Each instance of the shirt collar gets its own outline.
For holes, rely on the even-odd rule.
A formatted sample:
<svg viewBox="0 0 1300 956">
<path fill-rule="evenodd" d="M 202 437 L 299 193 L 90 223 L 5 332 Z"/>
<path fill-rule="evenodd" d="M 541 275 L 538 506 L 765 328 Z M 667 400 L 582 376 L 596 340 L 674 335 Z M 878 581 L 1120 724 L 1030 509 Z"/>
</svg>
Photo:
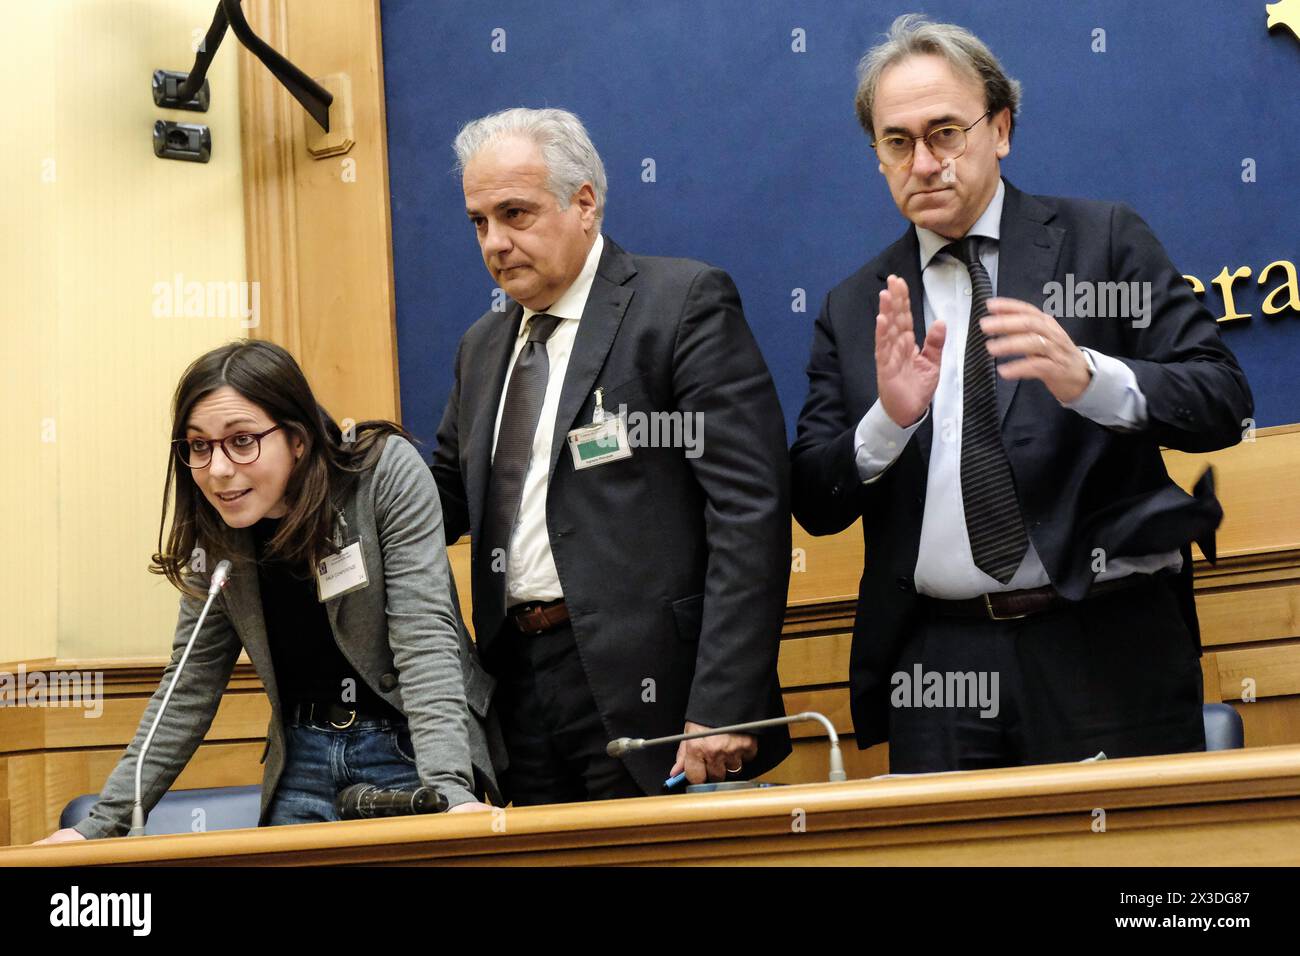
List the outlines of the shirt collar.
<svg viewBox="0 0 1300 956">
<path fill-rule="evenodd" d="M 602 234 L 598 234 L 590 250 L 582 269 L 575 280 L 551 306 L 544 310 L 545 314 L 566 319 L 580 319 L 586 304 L 596 273 L 604 243 Z M 520 325 L 519 335 L 526 335 L 528 321 L 539 312 L 525 307 Z"/>
<path fill-rule="evenodd" d="M 985 210 L 971 227 L 966 234 L 990 238 L 996 240 L 1000 240 L 1000 224 L 1005 193 L 1005 183 L 999 178 L 995 193 Z M 920 250 L 922 272 L 940 251 L 953 241 L 942 236 L 935 232 L 918 226 L 916 229 Z"/>
</svg>

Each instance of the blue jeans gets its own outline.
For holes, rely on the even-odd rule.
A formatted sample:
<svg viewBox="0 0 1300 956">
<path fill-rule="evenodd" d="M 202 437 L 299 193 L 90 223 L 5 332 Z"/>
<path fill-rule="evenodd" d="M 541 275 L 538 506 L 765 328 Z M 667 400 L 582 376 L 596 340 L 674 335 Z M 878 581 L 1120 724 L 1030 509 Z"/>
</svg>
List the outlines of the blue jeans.
<svg viewBox="0 0 1300 956">
<path fill-rule="evenodd" d="M 295 717 L 286 726 L 286 760 L 269 809 L 267 826 L 339 820 L 333 805 L 339 792 L 352 784 L 367 783 L 386 788 L 414 788 L 421 785 L 407 724 L 383 719 L 358 721 L 346 729 L 337 729 L 326 723 L 300 722 Z"/>
</svg>

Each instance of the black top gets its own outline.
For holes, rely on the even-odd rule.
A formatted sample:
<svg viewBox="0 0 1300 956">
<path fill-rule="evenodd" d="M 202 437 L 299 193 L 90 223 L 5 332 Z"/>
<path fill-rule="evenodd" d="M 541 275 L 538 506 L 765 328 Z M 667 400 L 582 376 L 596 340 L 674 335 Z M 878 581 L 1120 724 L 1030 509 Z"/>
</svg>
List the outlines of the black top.
<svg viewBox="0 0 1300 956">
<path fill-rule="evenodd" d="M 287 710 L 301 703 L 337 703 L 365 714 L 402 721 L 405 717 L 367 685 L 340 650 L 331 629 L 326 606 L 318 600 L 316 582 L 305 562 L 295 567 L 278 560 L 264 560 L 263 555 L 268 543 L 274 536 L 282 519 L 263 518 L 251 527 L 258 561 L 258 574 L 263 614 L 282 706 Z"/>
</svg>

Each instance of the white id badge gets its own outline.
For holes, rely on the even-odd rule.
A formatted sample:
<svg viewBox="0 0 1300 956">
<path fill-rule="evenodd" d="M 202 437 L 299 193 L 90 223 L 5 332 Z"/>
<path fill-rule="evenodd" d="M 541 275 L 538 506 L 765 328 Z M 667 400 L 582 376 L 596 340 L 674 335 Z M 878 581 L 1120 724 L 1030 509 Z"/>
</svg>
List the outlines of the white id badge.
<svg viewBox="0 0 1300 956">
<path fill-rule="evenodd" d="M 573 459 L 575 470 L 581 470 L 614 461 L 631 457 L 632 453 L 628 440 L 625 421 L 621 416 L 612 415 L 599 422 L 570 431 L 567 436 L 568 443 Z"/>
<path fill-rule="evenodd" d="M 316 568 L 316 576 L 319 602 L 324 603 L 334 598 L 367 587 L 369 582 L 360 540 L 356 540 L 338 552 L 319 561 Z"/>
</svg>

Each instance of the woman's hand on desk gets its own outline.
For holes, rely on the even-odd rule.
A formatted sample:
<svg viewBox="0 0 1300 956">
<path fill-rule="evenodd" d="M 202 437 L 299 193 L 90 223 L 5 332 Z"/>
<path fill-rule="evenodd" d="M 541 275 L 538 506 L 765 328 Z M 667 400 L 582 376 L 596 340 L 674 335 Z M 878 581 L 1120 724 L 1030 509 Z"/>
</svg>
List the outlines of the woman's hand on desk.
<svg viewBox="0 0 1300 956">
<path fill-rule="evenodd" d="M 448 809 L 446 813 L 484 812 L 490 811 L 494 809 L 491 805 L 475 801 L 459 804 Z"/>
</svg>

